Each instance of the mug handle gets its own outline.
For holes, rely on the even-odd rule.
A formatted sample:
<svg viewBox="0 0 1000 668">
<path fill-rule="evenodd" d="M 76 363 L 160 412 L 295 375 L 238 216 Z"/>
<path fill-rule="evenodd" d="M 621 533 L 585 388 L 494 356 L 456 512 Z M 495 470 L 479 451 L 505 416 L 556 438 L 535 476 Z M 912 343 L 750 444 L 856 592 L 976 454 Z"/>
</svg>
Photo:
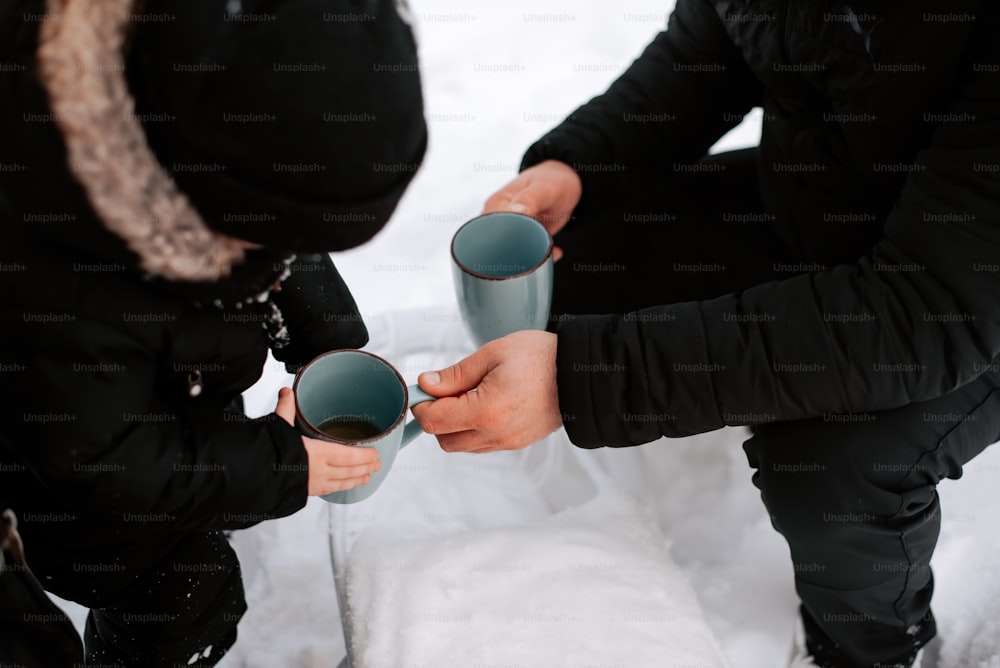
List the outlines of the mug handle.
<svg viewBox="0 0 1000 668">
<path fill-rule="evenodd" d="M 409 444 L 419 435 L 424 433 L 422 427 L 416 419 L 412 419 L 405 424 L 401 443 L 399 447 L 401 449 Z M 417 404 L 429 401 L 434 401 L 438 398 L 424 392 L 418 385 L 412 385 L 407 388 L 409 399 L 407 408 L 409 409 Z"/>
</svg>

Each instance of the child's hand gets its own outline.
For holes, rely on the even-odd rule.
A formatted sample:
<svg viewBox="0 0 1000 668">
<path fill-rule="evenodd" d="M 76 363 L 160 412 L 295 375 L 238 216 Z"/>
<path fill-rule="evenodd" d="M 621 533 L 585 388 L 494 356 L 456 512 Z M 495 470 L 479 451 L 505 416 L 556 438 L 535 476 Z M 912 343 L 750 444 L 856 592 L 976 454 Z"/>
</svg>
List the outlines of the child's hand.
<svg viewBox="0 0 1000 668">
<path fill-rule="evenodd" d="M 338 491 L 344 491 L 370 482 L 370 474 L 381 469 L 378 453 L 374 448 L 349 446 L 320 440 L 303 436 L 302 440 L 308 456 L 309 496 L 325 495 Z M 275 413 L 294 427 L 295 413 L 294 397 L 291 388 L 281 388 Z"/>
</svg>

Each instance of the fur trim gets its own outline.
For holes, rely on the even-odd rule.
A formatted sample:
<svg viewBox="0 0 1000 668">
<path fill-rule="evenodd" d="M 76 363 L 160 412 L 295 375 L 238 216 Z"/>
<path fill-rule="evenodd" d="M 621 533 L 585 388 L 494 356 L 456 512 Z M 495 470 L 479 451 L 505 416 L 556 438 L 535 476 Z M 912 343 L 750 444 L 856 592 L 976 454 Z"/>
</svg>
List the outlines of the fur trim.
<svg viewBox="0 0 1000 668">
<path fill-rule="evenodd" d="M 127 88 L 122 47 L 133 6 L 132 0 L 47 0 L 47 12 L 41 27 L 37 60 L 41 84 L 46 89 L 55 121 L 64 137 L 71 172 L 84 189 L 94 210 L 108 229 L 123 239 L 139 257 L 142 269 L 165 279 L 186 281 L 213 280 L 229 275 L 232 265 L 244 259 L 243 245 L 236 239 L 211 230 L 154 155 L 135 113 L 135 104 Z"/>
</svg>

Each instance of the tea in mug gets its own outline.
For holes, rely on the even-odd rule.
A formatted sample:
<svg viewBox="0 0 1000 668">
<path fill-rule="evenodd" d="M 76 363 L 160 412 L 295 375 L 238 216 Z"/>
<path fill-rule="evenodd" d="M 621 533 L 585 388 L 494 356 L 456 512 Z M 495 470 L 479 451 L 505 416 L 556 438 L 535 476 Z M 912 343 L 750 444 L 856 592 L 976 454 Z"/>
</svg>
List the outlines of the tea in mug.
<svg viewBox="0 0 1000 668">
<path fill-rule="evenodd" d="M 317 425 L 317 430 L 332 438 L 340 440 L 366 440 L 379 435 L 383 430 L 372 421 L 359 416 L 346 415 L 327 418 Z"/>
</svg>

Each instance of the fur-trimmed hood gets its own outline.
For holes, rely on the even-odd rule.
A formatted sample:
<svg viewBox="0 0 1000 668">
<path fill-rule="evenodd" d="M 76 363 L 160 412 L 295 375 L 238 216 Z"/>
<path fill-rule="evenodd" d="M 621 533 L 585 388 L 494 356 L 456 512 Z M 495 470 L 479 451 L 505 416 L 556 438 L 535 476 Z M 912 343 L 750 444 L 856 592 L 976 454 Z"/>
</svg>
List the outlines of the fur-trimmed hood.
<svg viewBox="0 0 1000 668">
<path fill-rule="evenodd" d="M 50 99 L 53 115 L 65 139 L 71 172 L 84 189 L 97 216 L 139 256 L 143 270 L 172 280 L 213 280 L 229 274 L 233 264 L 244 259 L 243 245 L 236 238 L 213 231 L 163 168 L 148 144 L 124 76 L 123 43 L 133 4 L 133 0 L 49 0 L 39 36 L 38 73 Z"/>
<path fill-rule="evenodd" d="M 315 0 L 276 2 L 201 0 L 150 0 L 138 9 L 133 0 L 46 0 L 43 18 L 38 22 L 34 74 L 65 150 L 64 156 L 33 155 L 33 162 L 61 160 L 85 197 L 89 212 L 126 245 L 143 272 L 172 281 L 213 281 L 227 276 L 244 258 L 244 239 L 280 251 L 333 251 L 363 243 L 384 225 L 422 159 L 426 138 L 413 38 L 389 0 L 369 1 L 369 22 L 340 22 L 328 3 Z M 379 62 L 396 62 L 397 76 L 379 75 Z M 15 210 L 20 209 L 18 187 L 3 188 Z M 27 144 L 42 129 L 32 127 L 21 136 Z M 4 94 L 5 104 L 25 102 Z"/>
</svg>

